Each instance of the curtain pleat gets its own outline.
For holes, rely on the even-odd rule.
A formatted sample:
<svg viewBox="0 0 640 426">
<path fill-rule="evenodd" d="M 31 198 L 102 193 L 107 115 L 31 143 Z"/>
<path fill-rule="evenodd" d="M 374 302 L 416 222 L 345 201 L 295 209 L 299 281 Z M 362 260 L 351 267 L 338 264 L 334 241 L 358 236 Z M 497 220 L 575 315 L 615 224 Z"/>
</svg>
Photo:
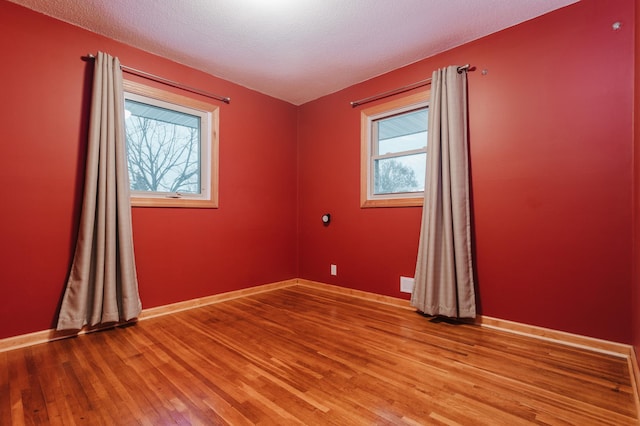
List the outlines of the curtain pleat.
<svg viewBox="0 0 640 426">
<path fill-rule="evenodd" d="M 122 75 L 119 60 L 99 51 L 95 61 L 95 65 L 84 190 L 80 224 L 74 257 L 57 324 L 57 330 L 78 330 L 87 325 L 93 326 L 110 323 L 127 321 L 137 318 L 141 311 L 134 255 L 124 125 L 124 105 Z"/>
<path fill-rule="evenodd" d="M 476 308 L 471 245 L 470 194 L 467 125 L 467 72 L 458 73 L 456 65 L 433 72 L 429 110 L 426 183 L 419 246 L 411 304 L 424 314 L 461 318 L 472 318 L 476 316 Z"/>
</svg>

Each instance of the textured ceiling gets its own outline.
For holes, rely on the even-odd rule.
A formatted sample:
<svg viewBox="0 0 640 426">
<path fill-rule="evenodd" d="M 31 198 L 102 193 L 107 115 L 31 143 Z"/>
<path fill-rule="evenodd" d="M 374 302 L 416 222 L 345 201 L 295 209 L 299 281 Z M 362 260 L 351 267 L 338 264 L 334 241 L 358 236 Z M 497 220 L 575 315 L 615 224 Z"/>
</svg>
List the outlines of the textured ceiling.
<svg viewBox="0 0 640 426">
<path fill-rule="evenodd" d="M 298 105 L 416 61 L 573 3 L 578 0 L 172 0 L 9 0 L 32 9 L 136 47 L 294 104 Z"/>
</svg>

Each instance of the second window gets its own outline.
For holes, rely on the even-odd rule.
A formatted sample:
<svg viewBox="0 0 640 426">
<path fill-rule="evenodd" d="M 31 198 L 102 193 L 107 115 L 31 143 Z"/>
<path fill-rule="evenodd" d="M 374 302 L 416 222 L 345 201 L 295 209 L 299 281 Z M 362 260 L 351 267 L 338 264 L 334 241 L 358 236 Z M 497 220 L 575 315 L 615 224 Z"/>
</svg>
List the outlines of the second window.
<svg viewBox="0 0 640 426">
<path fill-rule="evenodd" d="M 418 93 L 401 99 L 376 106 L 362 111 L 362 207 L 384 207 L 421 205 L 425 183 L 428 116 L 427 93 Z"/>
</svg>

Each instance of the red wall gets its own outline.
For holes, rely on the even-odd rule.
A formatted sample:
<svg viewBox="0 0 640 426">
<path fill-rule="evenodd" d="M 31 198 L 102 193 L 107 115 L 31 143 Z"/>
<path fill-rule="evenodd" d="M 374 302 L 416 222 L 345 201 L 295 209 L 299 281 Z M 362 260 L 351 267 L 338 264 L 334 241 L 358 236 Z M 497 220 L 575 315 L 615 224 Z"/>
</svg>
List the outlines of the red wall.
<svg viewBox="0 0 640 426">
<path fill-rule="evenodd" d="M 637 355 L 640 355 L 640 55 L 637 53 L 640 48 L 640 15 L 640 8 L 636 3 L 635 8 L 635 20 L 636 24 L 635 29 L 635 58 L 634 123 L 634 184 L 633 199 L 634 197 L 633 234 L 634 237 L 633 274 L 632 310 L 633 316 L 633 342 Z"/>
<path fill-rule="evenodd" d="M 634 0 L 584 1 L 303 105 L 298 116 L 300 226 L 299 247 L 300 277 L 393 296 L 407 297 L 399 292 L 399 277 L 414 275 L 421 207 L 363 209 L 359 208 L 359 108 L 351 109 L 349 102 L 429 77 L 434 69 L 452 64 L 473 64 L 478 70 L 469 73 L 470 137 L 477 282 L 480 311 L 484 315 L 626 343 L 631 342 L 632 237 L 632 137 Z M 332 213 L 332 225 L 323 227 L 319 218 L 324 211 Z M 330 263 L 337 264 L 338 277 L 330 277 Z M 624 24 L 618 32 L 611 28 L 616 20 Z"/>
<path fill-rule="evenodd" d="M 92 64 L 82 61 L 80 56 L 102 50 L 119 57 L 123 64 L 233 98 L 230 105 L 220 104 L 220 209 L 133 208 L 133 225 L 141 297 L 145 308 L 297 277 L 296 252 L 296 110 L 294 106 L 38 14 L 5 1 L 0 1 L 0 50 L 3 55 L 0 77 L 2 84 L 0 108 L 0 175 L 4 194 L 0 215 L 0 338 L 51 328 L 54 324 L 68 274 L 77 227 L 83 178 Z"/>
<path fill-rule="evenodd" d="M 72 255 L 80 207 L 92 67 L 79 57 L 101 49 L 119 57 L 124 64 L 233 98 L 230 105 L 220 104 L 220 209 L 134 209 L 133 217 L 140 290 L 145 308 L 291 278 L 299 277 L 399 297 L 399 275 L 414 275 L 421 208 L 360 209 L 359 204 L 359 109 L 350 108 L 351 101 L 429 77 L 434 68 L 471 62 L 478 70 L 469 74 L 470 130 L 478 300 L 484 315 L 640 345 L 640 320 L 632 321 L 632 311 L 638 311 L 638 274 L 632 275 L 632 243 L 640 244 L 639 231 L 632 235 L 632 219 L 640 220 L 640 209 L 632 210 L 633 180 L 640 183 L 640 175 L 632 167 L 633 132 L 634 0 L 587 0 L 298 107 L 289 104 L 71 26 L 0 0 L 0 49 L 3 53 L 0 142 L 0 174 L 5 192 L 0 217 L 0 339 L 53 327 Z M 331 226 L 323 227 L 319 217 L 326 212 L 333 213 Z M 338 264 L 338 277 L 329 276 L 329 264 Z M 614 21 L 624 23 L 620 31 L 611 30 Z"/>
</svg>

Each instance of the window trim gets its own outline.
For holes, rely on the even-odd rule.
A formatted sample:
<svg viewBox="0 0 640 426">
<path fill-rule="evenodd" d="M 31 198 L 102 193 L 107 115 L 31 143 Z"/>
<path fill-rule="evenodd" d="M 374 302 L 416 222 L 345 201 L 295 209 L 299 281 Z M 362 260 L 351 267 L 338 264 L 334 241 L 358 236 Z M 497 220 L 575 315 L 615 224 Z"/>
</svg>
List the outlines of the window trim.
<svg viewBox="0 0 640 426">
<path fill-rule="evenodd" d="M 403 193 L 390 195 L 385 195 L 384 198 L 372 198 L 372 185 L 373 177 L 370 166 L 372 157 L 371 122 L 375 117 L 385 113 L 406 108 L 410 109 L 421 104 L 428 104 L 430 94 L 430 90 L 424 90 L 416 93 L 370 107 L 361 111 L 361 177 L 360 181 L 361 205 L 362 208 L 378 207 L 399 207 L 422 206 L 424 203 L 424 197 L 423 193 L 416 196 L 407 196 Z"/>
<path fill-rule="evenodd" d="M 170 103 L 180 107 L 185 107 L 201 111 L 209 117 L 209 155 L 201 154 L 201 165 L 204 161 L 209 169 L 209 179 L 207 183 L 209 187 L 209 198 L 182 198 L 150 196 L 136 196 L 132 193 L 130 197 L 132 207 L 171 207 L 194 208 L 218 208 L 218 181 L 219 159 L 219 107 L 208 103 L 129 80 L 123 80 L 123 86 L 124 92 Z"/>
</svg>

